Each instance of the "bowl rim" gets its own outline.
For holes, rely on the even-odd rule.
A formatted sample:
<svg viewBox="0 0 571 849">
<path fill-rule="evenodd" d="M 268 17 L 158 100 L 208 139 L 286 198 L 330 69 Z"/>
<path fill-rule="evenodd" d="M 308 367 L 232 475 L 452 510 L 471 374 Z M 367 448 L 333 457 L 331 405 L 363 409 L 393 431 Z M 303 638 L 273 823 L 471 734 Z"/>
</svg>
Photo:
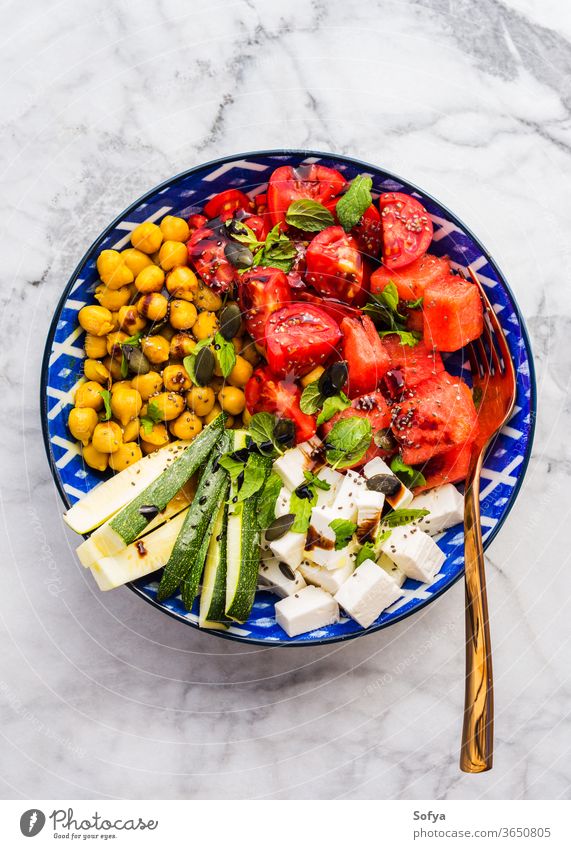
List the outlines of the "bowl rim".
<svg viewBox="0 0 571 849">
<path fill-rule="evenodd" d="M 530 395 L 530 427 L 520 475 L 510 494 L 503 515 L 483 543 L 485 552 L 505 523 L 518 496 L 526 475 L 533 448 L 537 415 L 537 385 L 533 350 L 525 321 L 514 294 L 498 264 L 482 242 L 458 216 L 431 194 L 407 179 L 370 162 L 343 154 L 304 148 L 284 148 L 252 150 L 230 154 L 197 164 L 166 179 L 145 192 L 117 215 L 91 243 L 74 269 L 56 305 L 47 334 L 41 365 L 40 394 L 40 415 L 43 441 L 51 474 L 64 505 L 69 509 L 71 504 L 63 487 L 52 451 L 48 424 L 47 391 L 50 356 L 60 314 L 83 268 L 97 246 L 116 225 L 156 193 L 199 171 L 255 156 L 289 156 L 326 158 L 346 163 L 374 172 L 381 171 L 391 179 L 402 183 L 434 203 L 479 246 L 488 263 L 492 267 L 508 297 L 519 322 L 529 363 Z M 177 621 L 185 623 L 200 632 L 236 642 L 267 647 L 281 647 L 302 648 L 348 641 L 381 631 L 415 614 L 438 599 L 464 575 L 463 568 L 455 577 L 411 609 L 395 616 L 391 620 L 357 632 L 302 642 L 291 640 L 266 640 L 218 630 L 202 629 L 191 619 L 160 604 L 131 582 L 125 585 L 144 601 Z"/>
</svg>

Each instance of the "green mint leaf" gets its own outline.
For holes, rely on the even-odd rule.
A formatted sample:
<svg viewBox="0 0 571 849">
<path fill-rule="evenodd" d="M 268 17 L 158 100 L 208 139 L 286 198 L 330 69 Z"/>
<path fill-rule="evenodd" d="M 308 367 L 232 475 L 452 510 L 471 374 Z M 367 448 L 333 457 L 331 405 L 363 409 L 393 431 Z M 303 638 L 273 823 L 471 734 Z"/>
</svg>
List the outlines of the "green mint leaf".
<svg viewBox="0 0 571 849">
<path fill-rule="evenodd" d="M 331 490 L 331 485 L 327 481 L 323 480 L 318 477 L 312 472 L 308 470 L 304 470 L 304 474 L 305 480 L 309 483 L 313 485 L 318 489 L 325 491 Z"/>
<path fill-rule="evenodd" d="M 231 453 L 220 456 L 217 463 L 229 473 L 232 483 L 236 481 L 238 477 L 244 470 L 245 466 L 245 462 L 236 458 Z"/>
<path fill-rule="evenodd" d="M 340 550 L 344 548 L 348 545 L 357 529 L 357 525 L 347 519 L 334 519 L 329 524 L 336 536 L 335 550 Z"/>
<path fill-rule="evenodd" d="M 336 468 L 341 468 L 354 465 L 363 457 L 370 445 L 372 437 L 372 429 L 370 420 L 362 417 L 353 416 L 337 421 L 326 436 L 326 457 L 328 462 Z"/>
<path fill-rule="evenodd" d="M 411 489 L 417 486 L 423 486 L 426 484 L 426 480 L 420 471 L 416 470 L 412 467 L 403 462 L 401 457 L 396 455 L 391 462 L 391 471 L 410 489 Z"/>
<path fill-rule="evenodd" d="M 232 341 L 224 339 L 220 332 L 216 332 L 214 339 L 214 350 L 224 378 L 228 377 L 234 367 L 236 360 L 236 352 Z"/>
<path fill-rule="evenodd" d="M 324 399 L 322 410 L 319 415 L 316 422 L 317 426 L 318 426 L 330 420 L 336 413 L 344 410 L 351 406 L 351 403 L 347 397 L 342 391 L 338 394 Z"/>
<path fill-rule="evenodd" d="M 407 525 L 424 516 L 428 515 L 429 511 L 424 509 L 417 509 L 403 508 L 392 511 L 383 518 L 383 523 L 390 528 Z"/>
<path fill-rule="evenodd" d="M 162 421 L 163 417 L 160 409 L 155 402 L 151 401 L 148 403 L 146 416 L 151 419 L 152 423 L 158 423 Z"/>
<path fill-rule="evenodd" d="M 370 559 L 376 562 L 376 555 L 374 547 L 371 543 L 367 542 L 360 548 L 357 554 L 355 562 L 355 567 L 360 566 L 365 560 Z"/>
<path fill-rule="evenodd" d="M 383 337 L 389 335 L 398 335 L 400 339 L 401 344 L 413 347 L 417 345 L 421 338 L 421 334 L 415 331 L 389 330 L 391 331 L 383 331 L 379 332 L 379 336 Z"/>
<path fill-rule="evenodd" d="M 244 501 L 257 493 L 262 487 L 265 481 L 267 468 L 264 459 L 261 455 L 252 452 L 249 456 L 244 468 L 244 478 L 237 495 L 238 503 Z"/>
<path fill-rule="evenodd" d="M 311 495 L 310 499 L 299 497 L 297 490 L 292 493 L 290 500 L 290 512 L 296 516 L 290 530 L 299 533 L 306 533 L 309 527 L 312 508 L 317 504 L 317 494 L 314 487 L 307 485 L 304 489 L 308 489 Z"/>
<path fill-rule="evenodd" d="M 347 233 L 359 223 L 363 215 L 372 202 L 371 190 L 372 186 L 372 180 L 369 176 L 363 175 L 359 175 L 354 178 L 345 194 L 343 194 L 337 203 L 335 211 L 340 224 Z"/>
<path fill-rule="evenodd" d="M 290 271 L 297 254 L 297 250 L 295 244 L 282 232 L 279 223 L 269 233 L 266 240 L 255 254 L 253 258 L 253 266 L 272 267 L 280 269 L 287 273 Z"/>
<path fill-rule="evenodd" d="M 289 225 L 306 232 L 319 232 L 335 223 L 333 215 L 328 209 L 318 202 L 310 199 L 301 199 L 291 203 L 286 213 L 286 221 Z"/>
<path fill-rule="evenodd" d="M 153 429 L 154 423 L 152 419 L 146 416 L 140 417 L 140 424 L 142 428 L 145 435 L 151 433 Z"/>
<path fill-rule="evenodd" d="M 101 421 L 106 421 L 110 420 L 112 416 L 111 403 L 111 392 L 102 388 L 99 392 L 103 399 L 104 403 L 104 413 L 102 412 L 99 417 Z"/>
<path fill-rule="evenodd" d="M 259 242 L 254 232 L 245 222 L 230 218 L 225 223 L 225 227 L 227 231 L 227 235 L 233 240 L 245 245 L 252 251 L 255 251 L 265 243 Z"/>
<path fill-rule="evenodd" d="M 319 390 L 318 385 L 318 381 L 316 381 L 307 385 L 302 392 L 300 400 L 300 408 L 304 414 L 314 415 L 321 407 L 324 399 Z"/>
<path fill-rule="evenodd" d="M 376 534 L 374 541 L 375 553 L 378 554 L 380 547 L 391 535 L 391 529 L 379 529 Z"/>
<path fill-rule="evenodd" d="M 128 345 L 133 347 L 138 346 L 143 335 L 143 332 L 137 332 L 132 336 L 128 338 L 121 343 L 122 346 Z"/>
<path fill-rule="evenodd" d="M 376 297 L 393 312 L 397 312 L 399 299 L 398 290 L 395 284 L 390 280 L 381 293 Z"/>
<path fill-rule="evenodd" d="M 250 421 L 248 429 L 251 437 L 258 447 L 265 446 L 260 449 L 265 456 L 274 456 L 282 453 L 275 441 L 274 437 L 274 433 L 276 422 L 276 417 L 272 414 L 265 412 L 261 412 L 253 415 Z M 268 442 L 273 448 L 267 447 Z"/>
<path fill-rule="evenodd" d="M 258 498 L 258 510 L 257 515 L 259 528 L 266 530 L 276 517 L 275 507 L 283 485 L 281 479 L 275 472 L 271 472 L 266 479 L 262 489 Z"/>
<path fill-rule="evenodd" d="M 422 307 L 423 303 L 423 298 L 422 296 L 414 300 L 406 301 L 405 303 L 407 308 L 412 310 L 413 309 L 418 309 Z"/>
</svg>

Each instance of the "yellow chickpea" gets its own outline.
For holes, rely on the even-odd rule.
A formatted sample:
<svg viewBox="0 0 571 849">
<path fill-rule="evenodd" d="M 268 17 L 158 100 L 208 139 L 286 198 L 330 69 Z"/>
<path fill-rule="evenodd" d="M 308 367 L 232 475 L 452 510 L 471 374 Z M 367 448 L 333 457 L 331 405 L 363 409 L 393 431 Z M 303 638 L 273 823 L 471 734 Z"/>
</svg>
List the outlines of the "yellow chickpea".
<svg viewBox="0 0 571 849">
<path fill-rule="evenodd" d="M 91 334 L 87 333 L 84 342 L 84 349 L 87 357 L 94 359 L 98 359 L 105 356 L 107 353 L 107 345 L 105 337 L 98 337 Z"/>
<path fill-rule="evenodd" d="M 121 252 L 124 262 L 136 278 L 141 271 L 152 264 L 152 260 L 148 256 L 148 255 L 134 248 L 127 248 Z"/>
<path fill-rule="evenodd" d="M 140 422 L 139 418 L 137 416 L 129 422 L 123 428 L 123 443 L 127 443 L 137 441 L 139 436 Z"/>
<path fill-rule="evenodd" d="M 172 327 L 178 330 L 186 330 L 192 328 L 197 320 L 197 311 L 195 305 L 185 300 L 176 299 L 171 301 L 170 305 L 169 320 Z"/>
<path fill-rule="evenodd" d="M 168 273 L 166 280 L 166 287 L 169 293 L 178 298 L 189 301 L 193 301 L 196 294 L 197 294 L 199 285 L 198 280 L 194 272 L 186 266 L 178 266 Z"/>
<path fill-rule="evenodd" d="M 111 403 L 111 407 L 113 414 L 119 421 L 123 427 L 138 416 L 142 406 L 142 399 L 139 393 L 135 389 L 129 388 L 124 388 L 112 394 Z"/>
<path fill-rule="evenodd" d="M 180 439 L 191 440 L 202 430 L 202 422 L 200 418 L 193 413 L 187 410 L 174 420 L 169 426 L 171 433 L 176 437 Z"/>
<path fill-rule="evenodd" d="M 140 427 L 139 434 L 143 444 L 146 443 L 154 448 L 161 447 L 169 442 L 169 436 L 165 423 L 155 423 L 151 429 L 147 428 L 143 425 Z"/>
<path fill-rule="evenodd" d="M 246 407 L 245 407 L 242 414 L 242 418 L 244 427 L 248 428 L 252 418 L 252 414 L 250 414 Z"/>
<path fill-rule="evenodd" d="M 235 364 L 227 378 L 228 383 L 232 386 L 241 388 L 244 387 L 252 375 L 253 371 L 253 367 L 245 358 L 240 355 L 237 355 Z"/>
<path fill-rule="evenodd" d="M 81 408 L 74 407 L 70 412 L 68 419 L 68 427 L 74 438 L 80 440 L 84 446 L 88 445 L 91 439 L 94 430 L 99 421 L 98 413 L 91 407 Z"/>
<path fill-rule="evenodd" d="M 83 364 L 83 368 L 85 376 L 89 381 L 94 381 L 100 384 L 107 384 L 110 380 L 111 376 L 105 365 L 97 360 L 91 359 L 86 359 Z"/>
<path fill-rule="evenodd" d="M 186 396 L 186 401 L 188 408 L 198 416 L 201 417 L 207 416 L 211 411 L 215 403 L 215 394 L 213 390 L 209 385 L 204 387 L 192 387 Z"/>
<path fill-rule="evenodd" d="M 226 386 L 217 394 L 218 401 L 223 411 L 232 415 L 239 415 L 243 410 L 245 406 L 245 396 L 242 390 L 233 386 Z"/>
<path fill-rule="evenodd" d="M 317 366 L 308 373 L 299 380 L 301 384 L 304 388 L 310 384 L 318 380 L 324 372 L 324 368 L 321 366 Z"/>
<path fill-rule="evenodd" d="M 168 360 L 170 346 L 168 340 L 158 334 L 144 337 L 141 341 L 141 347 L 144 354 L 151 363 L 156 364 L 164 362 Z"/>
<path fill-rule="evenodd" d="M 107 336 L 107 352 L 112 358 L 121 360 L 122 352 L 121 346 L 124 341 L 129 338 L 129 334 L 118 330 L 117 332 L 111 333 Z"/>
<path fill-rule="evenodd" d="M 127 388 L 130 389 L 132 388 L 130 379 L 123 379 L 114 382 L 111 388 L 111 395 Z"/>
<path fill-rule="evenodd" d="M 163 235 L 164 240 L 168 241 L 185 242 L 189 237 L 189 228 L 187 223 L 183 218 L 175 216 L 167 215 L 162 220 L 159 226 Z"/>
<path fill-rule="evenodd" d="M 96 288 L 94 296 L 100 305 L 108 309 L 112 312 L 119 310 L 123 306 L 127 305 L 130 301 L 132 296 L 132 291 L 131 286 L 127 285 L 119 289 L 110 289 L 107 285 L 101 284 Z"/>
<path fill-rule="evenodd" d="M 108 355 L 103 361 L 103 363 L 108 370 L 113 380 L 117 381 L 121 380 L 121 358 L 114 358 Z"/>
<path fill-rule="evenodd" d="M 162 294 L 154 292 L 154 293 L 143 294 L 137 302 L 137 308 L 140 314 L 154 322 L 160 321 L 166 316 L 168 309 L 168 301 Z"/>
<path fill-rule="evenodd" d="M 162 375 L 165 387 L 168 391 L 177 391 L 177 392 L 190 389 L 191 385 L 191 380 L 185 368 L 181 365 L 168 365 L 163 371 Z"/>
<path fill-rule="evenodd" d="M 143 222 L 134 229 L 131 236 L 131 243 L 133 247 L 146 254 L 153 254 L 158 250 L 162 242 L 163 236 L 159 226 L 151 222 Z"/>
<path fill-rule="evenodd" d="M 170 357 L 177 359 L 182 359 L 192 353 L 192 352 L 196 345 L 196 341 L 189 335 L 185 333 L 177 333 L 172 337 L 170 344 Z"/>
<path fill-rule="evenodd" d="M 154 409 L 158 410 L 160 417 L 163 421 L 169 421 L 175 418 L 183 412 L 185 406 L 185 402 L 182 396 L 173 391 L 160 393 L 152 398 Z"/>
<path fill-rule="evenodd" d="M 210 412 L 204 418 L 204 424 L 210 424 L 222 411 L 222 410 L 219 404 L 215 403 L 212 408 Z"/>
<path fill-rule="evenodd" d="M 216 316 L 213 312 L 205 311 L 199 314 L 192 326 L 193 334 L 197 340 L 202 340 L 214 335 L 218 329 L 218 320 Z M 172 322 L 172 308 L 171 310 L 171 324 Z"/>
<path fill-rule="evenodd" d="M 188 255 L 186 246 L 183 242 L 169 240 L 164 242 L 159 251 L 159 261 L 160 265 L 165 272 L 179 266 L 183 266 L 187 264 Z"/>
<path fill-rule="evenodd" d="M 109 461 L 110 467 L 116 472 L 122 471 L 129 466 L 135 463 L 142 458 L 142 453 L 141 449 L 137 443 L 132 441 L 121 445 L 116 452 L 110 454 Z"/>
<path fill-rule="evenodd" d="M 144 329 L 146 325 L 146 320 L 139 312 L 135 305 L 121 307 L 119 311 L 119 327 L 131 336 Z"/>
<path fill-rule="evenodd" d="M 90 305 L 84 307 L 79 311 L 78 318 L 80 326 L 88 333 L 96 337 L 104 336 L 110 332 L 113 328 L 112 314 L 110 310 L 101 306 Z"/>
<path fill-rule="evenodd" d="M 112 421 L 98 423 L 94 430 L 92 441 L 93 446 L 98 452 L 110 454 L 116 452 L 120 447 L 122 443 L 122 433 L 121 429 L 117 423 Z"/>
<path fill-rule="evenodd" d="M 97 411 L 103 408 L 104 403 L 100 384 L 94 381 L 88 381 L 78 386 L 75 396 L 75 406 L 81 408 L 90 408 Z"/>
<path fill-rule="evenodd" d="M 220 296 L 214 292 L 199 280 L 197 291 L 194 300 L 198 308 L 204 310 L 212 311 L 214 312 L 220 310 L 222 304 L 222 300 Z"/>
<path fill-rule="evenodd" d="M 260 355 L 252 341 L 242 346 L 241 356 L 248 361 L 251 365 L 255 367 L 259 363 L 260 359 Z"/>
<path fill-rule="evenodd" d="M 114 250 L 104 250 L 100 254 L 97 260 L 97 270 L 102 281 L 111 289 L 115 290 L 125 286 L 133 281 L 134 277 L 133 273 L 126 264 L 120 253 Z"/>
<path fill-rule="evenodd" d="M 111 333 L 119 330 L 119 313 L 117 310 L 116 312 L 112 312 L 112 321 L 113 325 Z"/>
<path fill-rule="evenodd" d="M 131 380 L 131 385 L 140 395 L 143 401 L 147 401 L 151 396 L 159 392 L 163 385 L 163 379 L 159 373 L 151 371 L 146 374 L 142 374 L 138 375 Z"/>
<path fill-rule="evenodd" d="M 165 279 L 164 270 L 153 264 L 142 269 L 137 276 L 135 280 L 135 286 L 138 291 L 143 294 L 147 294 L 155 292 L 161 292 Z"/>
<path fill-rule="evenodd" d="M 89 444 L 83 448 L 82 453 L 83 460 L 89 467 L 101 472 L 105 471 L 107 469 L 109 456 L 106 452 L 102 452 L 96 449 L 93 444 Z"/>
</svg>

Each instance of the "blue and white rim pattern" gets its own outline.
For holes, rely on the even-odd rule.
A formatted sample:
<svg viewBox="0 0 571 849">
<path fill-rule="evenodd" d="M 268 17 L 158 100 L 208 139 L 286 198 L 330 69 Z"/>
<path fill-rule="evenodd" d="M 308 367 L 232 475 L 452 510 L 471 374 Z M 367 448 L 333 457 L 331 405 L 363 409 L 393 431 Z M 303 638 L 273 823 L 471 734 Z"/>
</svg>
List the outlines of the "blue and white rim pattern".
<svg viewBox="0 0 571 849">
<path fill-rule="evenodd" d="M 71 506 L 104 477 L 83 464 L 79 447 L 70 437 L 66 423 L 77 383 L 82 379 L 83 335 L 76 316 L 85 303 L 92 303 L 94 290 L 99 281 L 95 265 L 98 253 L 105 248 L 122 249 L 128 245 L 131 231 L 142 221 L 160 221 L 167 213 L 185 216 L 200 210 L 207 199 L 226 188 L 237 187 L 252 197 L 263 191 L 270 173 L 279 165 L 318 162 L 342 171 L 348 180 L 360 173 L 371 174 L 375 196 L 384 191 L 402 191 L 416 195 L 429 211 L 435 227 L 431 253 L 449 256 L 455 268 L 465 270 L 469 264 L 477 271 L 505 331 L 517 372 L 517 397 L 513 415 L 488 454 L 482 474 L 481 509 L 483 535 L 486 546 L 501 528 L 520 487 L 531 451 L 535 419 L 535 385 L 532 355 L 525 327 L 512 293 L 494 262 L 476 238 L 450 211 L 409 183 L 366 163 L 337 155 L 299 151 L 264 151 L 237 155 L 189 170 L 146 194 L 119 217 L 89 249 L 68 284 L 57 309 L 47 341 L 42 374 L 41 398 L 44 439 L 54 478 L 64 501 Z M 463 572 L 463 531 L 460 525 L 442 534 L 438 543 L 446 555 L 446 563 L 430 585 L 407 580 L 401 598 L 380 616 L 376 623 L 366 632 L 349 619 L 291 640 L 275 622 L 273 607 L 276 597 L 265 591 L 258 592 L 252 613 L 246 624 L 211 633 L 249 642 L 296 645 L 342 640 L 385 627 L 418 610 L 453 584 Z M 191 625 L 197 626 L 197 603 L 191 613 L 185 610 L 179 595 L 159 604 L 156 599 L 157 582 L 150 577 L 137 581 L 130 587 L 151 603 Z M 446 368 L 469 379 L 469 368 L 460 354 L 449 357 Z"/>
</svg>

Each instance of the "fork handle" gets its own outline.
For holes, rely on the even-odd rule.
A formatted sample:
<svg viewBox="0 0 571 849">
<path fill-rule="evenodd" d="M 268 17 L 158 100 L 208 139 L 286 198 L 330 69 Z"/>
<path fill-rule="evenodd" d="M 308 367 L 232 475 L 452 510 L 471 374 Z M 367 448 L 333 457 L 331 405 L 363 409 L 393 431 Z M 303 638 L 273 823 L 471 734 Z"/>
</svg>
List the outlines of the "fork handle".
<svg viewBox="0 0 571 849">
<path fill-rule="evenodd" d="M 466 667 L 464 716 L 460 762 L 461 771 L 471 773 L 478 773 L 491 769 L 493 760 L 493 677 L 484 563 L 484 556 L 480 522 L 480 507 L 479 494 L 482 457 L 481 456 L 468 486 L 465 497 L 465 576 L 466 614 Z"/>
</svg>

